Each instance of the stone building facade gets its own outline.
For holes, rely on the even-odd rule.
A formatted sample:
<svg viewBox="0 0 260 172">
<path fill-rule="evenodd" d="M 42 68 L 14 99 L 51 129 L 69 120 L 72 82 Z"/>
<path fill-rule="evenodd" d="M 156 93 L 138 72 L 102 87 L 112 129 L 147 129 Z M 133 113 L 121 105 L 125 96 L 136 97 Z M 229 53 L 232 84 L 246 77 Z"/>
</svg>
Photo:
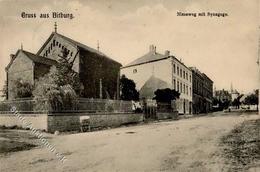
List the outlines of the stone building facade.
<svg viewBox="0 0 260 172">
<path fill-rule="evenodd" d="M 17 51 L 15 55 L 10 55 L 10 62 L 6 68 L 7 84 L 7 99 L 14 99 L 15 97 L 14 93 L 15 87 L 15 81 L 27 82 L 33 85 L 34 85 L 35 80 L 39 79 L 42 76 L 48 73 L 50 68 L 52 65 L 56 65 L 56 61 L 48 58 L 41 57 L 26 51 L 20 49 L 20 50 Z"/>
<path fill-rule="evenodd" d="M 205 74 L 200 72 L 197 68 L 193 67 L 189 67 L 192 71 L 192 75 L 193 93 L 193 112 L 194 114 L 203 113 L 207 113 L 211 111 L 212 110 L 213 92 L 213 81 Z"/>
<path fill-rule="evenodd" d="M 80 79 L 84 87 L 83 97 L 92 98 L 117 98 L 119 93 L 119 87 L 118 83 L 121 64 L 110 58 L 98 50 L 94 49 L 83 44 L 73 40 L 67 37 L 56 32 L 53 32 L 39 50 L 36 54 L 31 53 L 23 50 L 18 50 L 16 54 L 11 56 L 10 62 L 6 68 L 7 77 L 8 99 L 14 99 L 13 91 L 12 90 L 14 86 L 14 81 L 18 79 L 34 84 L 35 80 L 49 72 L 50 67 L 56 64 L 58 60 L 65 50 L 68 54 L 67 58 L 73 65 L 72 69 L 79 73 Z"/>
<path fill-rule="evenodd" d="M 133 80 L 136 84 L 137 91 L 141 91 L 139 96 L 145 95 L 145 97 L 139 97 L 142 98 L 146 98 L 150 99 L 155 96 L 153 95 L 142 94 L 142 91 L 144 91 L 144 88 L 147 88 L 147 82 L 151 82 L 151 80 L 156 80 L 151 83 L 157 83 L 153 85 L 153 89 L 152 94 L 156 89 L 169 88 L 174 89 L 180 93 L 180 98 L 177 102 L 177 110 L 182 114 L 192 114 L 192 74 L 191 70 L 187 67 L 182 62 L 172 55 L 171 56 L 169 51 L 165 51 L 165 54 L 161 54 L 156 51 L 156 47 L 152 44 L 149 48 L 149 52 L 141 57 L 137 59 L 125 66 L 120 69 L 120 75 L 124 75 L 128 78 Z M 149 90 L 145 92 L 152 92 Z"/>
</svg>

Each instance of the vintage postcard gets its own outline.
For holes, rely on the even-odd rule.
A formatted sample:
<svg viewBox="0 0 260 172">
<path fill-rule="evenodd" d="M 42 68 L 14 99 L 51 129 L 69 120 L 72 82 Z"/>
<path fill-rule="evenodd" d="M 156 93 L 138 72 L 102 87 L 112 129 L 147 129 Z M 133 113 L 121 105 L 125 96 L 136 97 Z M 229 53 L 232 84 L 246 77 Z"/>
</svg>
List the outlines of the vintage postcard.
<svg viewBox="0 0 260 172">
<path fill-rule="evenodd" d="M 259 1 L 227 0 L 94 0 L 0 0 L 0 113 L 0 172 L 24 171 L 29 172 L 49 171 L 80 172 L 156 172 L 162 171 L 185 172 L 260 171 L 260 147 L 259 82 L 259 30 Z"/>
</svg>

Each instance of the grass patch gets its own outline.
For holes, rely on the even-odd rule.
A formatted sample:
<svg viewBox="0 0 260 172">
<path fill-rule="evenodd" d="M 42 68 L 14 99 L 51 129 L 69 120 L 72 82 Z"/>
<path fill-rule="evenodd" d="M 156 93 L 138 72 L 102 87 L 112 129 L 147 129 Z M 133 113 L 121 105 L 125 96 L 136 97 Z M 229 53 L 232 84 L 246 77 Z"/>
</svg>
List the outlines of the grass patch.
<svg viewBox="0 0 260 172">
<path fill-rule="evenodd" d="M 256 119 L 258 120 L 251 120 L 243 122 L 241 125 L 235 127 L 230 133 L 225 136 L 221 138 L 221 146 L 223 146 L 223 155 L 226 161 L 225 163 L 230 167 L 230 171 L 243 171 L 248 169 L 252 166 L 253 166 L 258 162 L 259 164 L 260 156 L 260 119 Z"/>
<path fill-rule="evenodd" d="M 5 154 L 7 153 L 21 151 L 25 150 L 29 150 L 37 146 L 38 145 L 33 142 L 36 142 L 37 137 L 34 136 L 30 134 L 30 132 L 16 130 L 12 130 L 0 129 L 0 154 Z"/>
<path fill-rule="evenodd" d="M 21 142 L 10 140 L 0 140 L 0 154 L 3 153 L 17 152 L 18 151 L 29 150 L 33 148 L 34 147 L 36 147 L 36 145 L 31 144 L 23 142 Z"/>
</svg>

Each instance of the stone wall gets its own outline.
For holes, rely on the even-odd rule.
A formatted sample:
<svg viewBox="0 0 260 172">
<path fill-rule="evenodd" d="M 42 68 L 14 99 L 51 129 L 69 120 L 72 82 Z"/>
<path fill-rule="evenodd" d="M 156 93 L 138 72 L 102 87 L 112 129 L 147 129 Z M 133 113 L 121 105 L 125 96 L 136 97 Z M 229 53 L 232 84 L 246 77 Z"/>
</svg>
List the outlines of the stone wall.
<svg viewBox="0 0 260 172">
<path fill-rule="evenodd" d="M 49 115 L 48 118 L 48 132 L 63 131 L 79 131 L 80 129 L 80 119 L 86 117 L 86 116 L 90 117 L 89 120 L 90 126 L 91 128 L 104 127 L 117 127 L 124 124 L 133 123 L 137 123 L 143 121 L 143 114 L 126 113 L 124 114 L 120 113 L 108 114 L 98 114 L 82 113 L 72 114 L 74 113 L 64 114 L 59 114 L 55 113 L 55 115 Z"/>
<path fill-rule="evenodd" d="M 172 113 L 168 112 L 169 113 L 163 112 L 157 112 L 156 116 L 158 120 L 171 119 L 178 119 L 178 111 L 174 111 L 176 112 L 170 112 Z"/>
<path fill-rule="evenodd" d="M 8 99 L 14 99 L 15 95 L 14 94 L 14 82 L 19 79 L 20 79 L 25 82 L 29 82 L 29 83 L 33 84 L 33 77 L 34 79 L 33 72 L 33 62 L 21 51 L 20 50 L 9 69 L 7 70 L 8 86 Z"/>
<path fill-rule="evenodd" d="M 124 124 L 137 123 L 143 121 L 143 114 L 125 113 L 126 114 L 121 113 L 107 114 L 97 114 L 79 113 L 75 113 L 61 114 L 55 113 L 55 115 L 51 114 L 19 114 L 25 118 L 26 122 L 31 123 L 34 128 L 47 131 L 52 133 L 57 130 L 62 132 L 67 131 L 80 131 L 80 119 L 89 116 L 90 128 L 105 127 L 117 127 Z M 27 128 L 20 119 L 13 114 L 0 114 L 0 126 L 18 126 L 23 128 Z"/>
<path fill-rule="evenodd" d="M 23 117 L 27 123 L 32 123 L 32 125 L 34 128 L 47 131 L 47 114 L 18 114 Z M 27 127 L 18 117 L 13 114 L 0 114 L 0 126 L 5 126 L 7 127 L 16 126 L 20 127 L 25 128 Z"/>
</svg>

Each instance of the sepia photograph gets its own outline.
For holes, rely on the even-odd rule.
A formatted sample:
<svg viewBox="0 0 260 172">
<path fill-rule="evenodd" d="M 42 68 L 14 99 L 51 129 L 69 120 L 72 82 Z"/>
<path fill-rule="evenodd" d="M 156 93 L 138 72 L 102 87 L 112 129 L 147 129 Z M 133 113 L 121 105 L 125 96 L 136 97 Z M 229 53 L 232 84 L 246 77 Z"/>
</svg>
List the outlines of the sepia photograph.
<svg viewBox="0 0 260 172">
<path fill-rule="evenodd" d="M 260 35 L 259 0 L 244 1 L 239 0 L 68 0 L 0 0 L 0 154 L 0 172 L 7 172 L 162 172 L 260 172 L 260 115 L 259 110 L 260 66 Z"/>
</svg>

